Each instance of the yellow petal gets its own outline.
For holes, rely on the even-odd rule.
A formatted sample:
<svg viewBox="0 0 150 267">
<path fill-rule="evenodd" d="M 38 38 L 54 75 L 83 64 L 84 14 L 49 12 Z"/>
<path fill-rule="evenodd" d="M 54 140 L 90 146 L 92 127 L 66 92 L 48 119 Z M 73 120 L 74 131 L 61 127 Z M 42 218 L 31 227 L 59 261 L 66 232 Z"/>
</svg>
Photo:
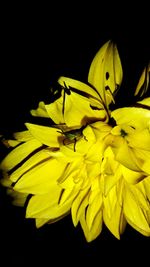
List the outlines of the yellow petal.
<svg viewBox="0 0 150 267">
<path fill-rule="evenodd" d="M 84 233 L 85 237 L 88 243 L 89 242 L 90 242 L 97 238 L 100 233 L 101 233 L 102 229 L 102 211 L 100 210 L 97 214 L 93 222 L 93 224 L 90 230 L 89 229 L 86 222 L 85 214 L 84 212 L 80 218 L 80 223 Z"/>
<path fill-rule="evenodd" d="M 128 183 L 135 184 L 139 182 L 145 178 L 145 175 L 141 172 L 137 172 L 129 169 L 122 165 L 121 167 L 123 176 L 124 178 Z"/>
<path fill-rule="evenodd" d="M 41 117 L 49 118 L 49 116 L 45 107 L 45 105 L 43 101 L 39 102 L 38 108 L 34 110 L 33 108 L 30 112 L 32 116 Z"/>
<path fill-rule="evenodd" d="M 128 185 L 128 191 L 129 189 L 131 193 L 137 203 L 142 209 L 146 211 L 150 211 L 150 204 L 148 200 L 148 197 L 143 187 L 143 181 L 144 181 L 144 180 L 139 183 L 135 185 Z"/>
<path fill-rule="evenodd" d="M 36 227 L 39 228 L 48 222 L 50 220 L 48 218 L 44 219 L 46 218 L 36 218 Z"/>
<path fill-rule="evenodd" d="M 89 204 L 91 204 L 97 197 L 97 195 L 100 195 L 100 197 L 102 193 L 103 195 L 103 189 L 101 185 L 101 182 L 103 179 L 100 175 L 98 176 L 93 179 L 92 178 L 91 185 L 91 189 L 89 197 Z M 100 198 L 101 200 L 101 197 Z"/>
<path fill-rule="evenodd" d="M 123 138 L 123 141 L 121 145 L 116 149 L 112 148 L 114 152 L 115 158 L 116 160 L 126 167 L 134 171 L 141 171 L 141 169 L 139 165 L 140 165 L 140 163 L 136 157 L 135 156 L 131 148 L 129 148 L 125 140 Z"/>
<path fill-rule="evenodd" d="M 72 199 L 70 199 L 63 205 L 58 205 L 59 200 L 61 192 L 62 189 L 59 186 L 55 185 L 54 185 L 48 193 L 43 195 L 37 195 L 30 198 L 26 211 L 26 217 L 29 218 L 43 218 L 51 220 L 55 219 L 69 212 L 71 205 Z"/>
<path fill-rule="evenodd" d="M 99 141 L 97 142 L 91 146 L 87 152 L 86 156 L 85 154 L 85 159 L 87 163 L 91 163 L 95 164 L 93 163 L 97 162 L 101 163 L 103 156 L 104 151 L 106 147 L 105 143 L 101 141 Z"/>
<path fill-rule="evenodd" d="M 148 109 L 149 106 L 150 108 L 150 97 L 146 97 L 148 98 L 144 98 L 143 100 L 136 102 L 141 105 L 143 105 L 141 107 L 145 108 L 143 109 Z"/>
<path fill-rule="evenodd" d="M 137 231 L 143 235 L 149 237 L 150 237 L 150 230 L 148 229 L 146 230 L 141 227 L 139 226 L 141 225 L 134 224 L 133 221 L 132 221 L 128 218 L 127 217 L 127 221 L 131 226 L 132 227 Z"/>
<path fill-rule="evenodd" d="M 89 192 L 89 188 L 85 188 L 84 190 L 80 191 L 79 192 L 75 199 L 73 201 L 71 209 L 72 219 L 74 226 L 76 226 L 77 225 L 81 215 L 84 211 L 86 207 L 88 204 Z"/>
<path fill-rule="evenodd" d="M 105 110 L 100 105 L 98 109 L 97 105 L 96 108 L 93 106 L 91 104 L 88 99 L 85 98 L 75 93 L 72 93 L 66 97 L 64 105 L 65 105 L 64 112 L 64 119 L 67 126 L 81 125 L 81 126 L 98 120 L 101 121 L 106 121 L 107 119 L 107 114 Z"/>
<path fill-rule="evenodd" d="M 35 138 L 41 142 L 42 143 L 48 146 L 53 147 L 59 147 L 59 138 L 62 138 L 62 134 L 58 132 L 58 129 L 52 127 L 42 126 L 37 125 L 29 123 L 27 123 L 25 124 L 29 131 L 33 136 Z"/>
<path fill-rule="evenodd" d="M 79 189 L 77 189 L 73 187 L 69 187 L 64 189 L 62 189 L 61 194 L 59 200 L 59 205 L 65 204 L 64 203 L 68 200 L 70 199 L 68 198 L 73 198 L 73 196 L 75 197 L 78 193 Z"/>
<path fill-rule="evenodd" d="M 78 179 L 79 175 L 82 170 L 83 167 L 85 171 L 83 160 L 82 161 L 79 157 L 79 159 L 75 160 L 72 162 L 67 164 L 63 174 L 58 180 L 58 183 L 62 185 L 60 186 L 64 188 L 71 187 L 72 189 L 75 185 L 75 181 L 76 183 L 80 182 L 81 183 L 80 179 Z"/>
<path fill-rule="evenodd" d="M 33 137 L 31 134 L 27 129 L 26 131 L 18 132 L 16 132 L 13 134 L 14 138 L 18 140 L 18 141 L 25 142 L 30 140 L 34 138 Z"/>
<path fill-rule="evenodd" d="M 11 151 L 4 159 L 1 163 L 1 169 L 4 170 L 8 171 L 15 167 L 18 164 L 32 153 L 42 146 L 41 142 L 35 139 L 33 139 L 29 141 L 23 144 L 22 144 Z"/>
<path fill-rule="evenodd" d="M 109 41 L 103 45 L 98 52 L 94 58 L 91 64 L 88 77 L 88 82 L 95 87 L 101 96 L 104 102 L 108 106 L 113 100 L 113 96 L 121 83 L 123 74 L 122 72 L 122 68 L 118 52 L 116 45 L 115 45 L 110 41 Z"/>
<path fill-rule="evenodd" d="M 95 162 L 97 163 L 93 162 L 89 164 L 87 162 L 86 167 L 88 178 L 88 179 L 93 180 L 93 178 L 96 178 L 99 174 L 100 176 L 101 170 L 101 166 L 100 162 Z"/>
<path fill-rule="evenodd" d="M 111 206 L 110 196 L 108 195 L 104 200 L 104 204 L 103 217 L 105 225 L 106 225 L 111 232 L 116 238 L 120 239 L 120 235 L 124 232 L 126 224 L 126 222 L 125 218 L 123 214 L 123 210 L 121 206 L 117 201 L 117 198 L 115 198 L 115 204 L 112 214 L 111 212 L 111 216 L 109 216 L 108 212 L 110 208 L 108 207 Z"/>
<path fill-rule="evenodd" d="M 102 207 L 102 202 L 103 204 L 102 199 L 103 201 L 102 196 L 102 194 L 97 194 L 93 201 L 89 204 L 87 209 L 86 212 L 86 221 L 88 229 L 91 230 L 93 226 L 94 221 L 96 217 L 96 216 Z"/>
<path fill-rule="evenodd" d="M 150 176 L 146 178 L 146 180 L 145 178 L 143 182 L 146 194 L 149 201 L 150 201 Z"/>
<path fill-rule="evenodd" d="M 136 96 L 141 97 L 147 92 L 149 84 L 150 67 L 150 64 L 148 64 L 148 66 L 144 68 L 144 69 L 140 78 L 134 94 Z"/>
<path fill-rule="evenodd" d="M 83 95 L 83 96 L 91 98 L 90 97 L 90 96 L 98 100 L 99 100 L 100 97 L 99 96 L 98 92 L 95 90 L 90 86 L 84 83 L 77 80 L 62 76 L 61 76 L 58 81 L 58 82 L 64 89 L 65 91 L 65 87 L 70 90 L 70 91 L 78 93 L 79 95 Z M 73 90 L 74 90 L 76 91 L 71 91 Z"/>
<path fill-rule="evenodd" d="M 135 225 L 136 229 L 141 229 L 141 234 L 143 231 L 150 234 L 150 228 L 146 217 L 145 216 L 144 210 L 141 208 L 133 193 L 133 192 L 130 191 L 129 188 L 126 188 L 124 198 L 124 202 L 123 208 L 125 216 L 129 224 L 134 227 Z"/>
<path fill-rule="evenodd" d="M 16 182 L 19 178 L 20 177 L 21 177 L 29 171 L 34 169 L 35 168 L 40 165 L 40 164 L 45 162 L 51 158 L 47 151 L 46 150 L 42 150 L 38 152 L 33 155 L 28 159 L 20 166 L 10 175 L 10 178 L 12 182 Z"/>
<path fill-rule="evenodd" d="M 13 198 L 12 203 L 13 205 L 23 207 L 25 204 L 28 194 L 22 193 L 17 192 L 11 188 L 8 188 L 7 190 L 7 194 L 9 195 Z"/>
<path fill-rule="evenodd" d="M 14 189 L 20 192 L 34 194 L 44 194 L 46 193 L 53 188 L 56 184 L 57 179 L 62 175 L 65 169 L 66 165 L 62 163 L 60 163 L 56 160 L 54 159 L 42 163 L 34 168 L 25 173 L 17 182 L 14 187 Z"/>
<path fill-rule="evenodd" d="M 115 186 L 112 188 L 111 189 L 108 194 L 107 197 L 104 197 L 104 207 L 107 211 L 107 215 L 110 219 L 111 218 L 114 212 L 116 207 L 117 197 L 116 190 L 116 186 Z"/>
<path fill-rule="evenodd" d="M 4 145 L 8 148 L 11 148 L 9 147 L 14 148 L 21 143 L 20 141 L 16 140 L 10 140 L 12 139 L 8 140 L 2 139 L 2 141 L 1 141 L 3 144 Z"/>
<path fill-rule="evenodd" d="M 150 111 L 148 108 L 136 107 L 126 107 L 124 108 L 120 108 L 113 111 L 112 110 L 111 116 L 114 118 L 118 125 L 126 124 L 136 129 L 143 129 L 148 127 L 150 119 Z M 150 98 L 144 101 L 139 102 L 141 105 L 148 104 Z M 130 117 L 129 115 L 130 113 Z"/>
<path fill-rule="evenodd" d="M 63 114 L 62 110 L 63 112 L 63 97 L 60 97 L 60 98 L 53 102 L 53 103 L 46 105 L 45 106 L 45 107 L 50 118 L 57 124 L 61 124 L 65 123 Z"/>
<path fill-rule="evenodd" d="M 109 147 L 105 150 L 104 154 L 104 158 L 101 165 L 101 170 L 104 180 L 104 192 L 103 192 L 105 196 L 108 194 L 110 189 L 115 185 L 122 175 L 120 164 L 114 159 L 114 155 L 112 151 L 111 147 Z"/>
<path fill-rule="evenodd" d="M 129 146 L 142 149 L 147 150 L 149 150 L 150 152 L 150 133 L 147 127 L 146 129 L 144 129 L 139 131 L 135 131 L 135 133 L 131 136 L 128 137 Z M 141 141 L 142 139 L 142 143 Z"/>
<path fill-rule="evenodd" d="M 142 171 L 147 175 L 149 175 L 150 173 L 150 151 L 148 151 L 141 149 L 134 149 L 134 154 L 138 161 L 138 163 Z"/>
<path fill-rule="evenodd" d="M 93 123 L 92 122 L 91 127 L 96 137 L 96 139 L 101 140 L 108 134 L 109 134 L 112 128 L 111 126 L 103 122 L 98 121 L 98 122 Z"/>
<path fill-rule="evenodd" d="M 117 183 L 121 176 L 121 168 L 118 167 L 118 168 L 115 173 L 114 175 L 105 175 L 104 173 L 104 196 L 108 196 L 107 195 L 112 188 Z"/>
</svg>

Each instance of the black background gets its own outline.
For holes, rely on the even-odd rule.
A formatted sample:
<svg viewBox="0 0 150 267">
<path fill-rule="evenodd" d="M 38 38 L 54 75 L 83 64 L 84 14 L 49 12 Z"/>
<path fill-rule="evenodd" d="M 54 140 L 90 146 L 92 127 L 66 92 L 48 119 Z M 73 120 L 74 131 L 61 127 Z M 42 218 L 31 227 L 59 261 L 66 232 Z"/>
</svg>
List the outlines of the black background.
<svg viewBox="0 0 150 267">
<path fill-rule="evenodd" d="M 60 4 L 56 7 L 26 6 L 14 6 L 4 7 L 4 12 L 2 20 L 1 43 L 1 83 L 0 106 L 0 132 L 9 136 L 12 132 L 24 129 L 23 123 L 29 119 L 29 110 L 36 107 L 40 100 L 50 101 L 50 97 L 49 88 L 54 85 L 58 77 L 62 75 L 81 80 L 86 82 L 87 77 L 90 64 L 96 53 L 103 44 L 112 38 L 117 45 L 122 63 L 124 74 L 124 78 L 122 86 L 123 91 L 119 101 L 123 103 L 131 96 L 140 75 L 145 65 L 148 63 L 150 51 L 148 17 L 145 10 L 140 9 L 138 13 L 136 9 L 131 10 L 130 5 L 125 12 L 123 5 L 119 10 L 112 9 L 106 2 L 106 7 L 96 6 L 87 11 L 86 6 L 81 9 L 80 5 L 65 6 Z M 126 255 L 130 255 L 133 259 L 141 256 L 145 258 L 146 251 L 141 255 L 143 244 L 146 248 L 149 243 L 149 238 L 143 236 L 129 226 L 119 241 L 104 227 L 102 233 L 96 240 L 89 244 L 85 240 L 84 236 L 80 227 L 74 228 L 70 216 L 52 225 L 47 225 L 38 230 L 35 228 L 34 221 L 24 219 L 24 210 L 21 208 L 13 207 L 5 193 L 4 189 L 0 187 L 0 229 L 1 259 L 4 255 L 5 262 L 10 261 L 18 266 L 24 262 L 28 264 L 32 258 L 34 263 L 41 259 L 44 262 L 49 261 L 49 266 L 51 266 L 53 260 L 62 264 L 66 262 L 71 266 L 76 259 L 79 265 L 81 260 L 88 261 L 92 259 L 93 263 L 98 259 L 101 265 L 101 260 L 107 263 L 111 258 L 112 264 L 119 262 L 119 254 L 125 261 Z M 6 152 L 1 147 L 1 160 Z M 132 244 L 131 249 L 128 246 Z M 115 253 L 111 254 L 114 249 Z M 136 248 L 136 252 L 132 251 Z"/>
</svg>

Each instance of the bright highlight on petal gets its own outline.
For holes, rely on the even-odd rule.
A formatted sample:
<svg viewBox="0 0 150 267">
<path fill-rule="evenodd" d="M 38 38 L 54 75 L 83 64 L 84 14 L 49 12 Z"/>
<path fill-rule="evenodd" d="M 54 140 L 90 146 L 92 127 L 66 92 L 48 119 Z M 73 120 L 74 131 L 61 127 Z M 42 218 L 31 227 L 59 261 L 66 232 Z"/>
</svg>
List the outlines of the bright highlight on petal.
<svg viewBox="0 0 150 267">
<path fill-rule="evenodd" d="M 31 110 L 31 116 L 45 118 L 49 125 L 40 125 L 29 122 L 25 123 L 27 130 L 14 133 L 13 138 L 8 140 L 1 134 L 0 138 L 3 145 L 10 150 L 7 156 L 1 161 L 0 166 L 3 176 L 0 183 L 7 188 L 7 192 L 13 199 L 12 204 L 26 207 L 26 218 L 34 218 L 38 229 L 46 223 L 50 224 L 56 222 L 69 214 L 75 227 L 81 226 L 88 243 L 100 236 L 103 223 L 116 238 L 120 239 L 125 230 L 127 223 L 144 236 L 150 236 L 150 97 L 146 97 L 149 89 L 149 77 L 150 65 L 146 66 L 141 76 L 134 94 L 135 100 L 132 105 L 115 109 L 115 97 L 121 86 L 123 75 L 121 63 L 117 47 L 112 41 L 108 41 L 100 49 L 94 58 L 89 69 L 88 79 L 85 83 L 68 77 L 61 76 L 58 80 L 60 90 L 59 98 L 47 104 L 41 101 L 36 109 Z M 109 110 L 112 103 L 114 107 L 113 111 Z"/>
</svg>

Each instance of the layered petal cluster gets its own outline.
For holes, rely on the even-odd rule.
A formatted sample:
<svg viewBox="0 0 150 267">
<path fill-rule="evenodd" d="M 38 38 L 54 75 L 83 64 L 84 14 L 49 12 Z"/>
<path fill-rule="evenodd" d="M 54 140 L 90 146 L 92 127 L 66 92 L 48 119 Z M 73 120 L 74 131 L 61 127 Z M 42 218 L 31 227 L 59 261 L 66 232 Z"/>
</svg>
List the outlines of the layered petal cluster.
<svg viewBox="0 0 150 267">
<path fill-rule="evenodd" d="M 13 196 L 15 205 L 26 205 L 26 218 L 35 218 L 36 226 L 40 227 L 46 223 L 51 223 L 60 219 L 70 213 L 74 226 L 81 225 L 87 241 L 92 241 L 101 233 L 103 222 L 114 236 L 120 239 L 120 235 L 125 231 L 126 222 L 142 234 L 150 237 L 150 97 L 143 98 L 148 91 L 149 79 L 149 64 L 144 70 L 135 91 L 135 97 L 140 100 L 129 107 L 110 110 L 110 104 L 115 104 L 115 96 L 121 85 L 123 74 L 120 59 L 116 45 L 109 41 L 98 51 L 91 64 L 88 77 L 88 84 L 65 77 L 60 77 L 58 82 L 61 87 L 61 96 L 52 103 L 48 104 L 41 102 L 36 110 L 31 110 L 32 116 L 50 118 L 54 123 L 47 126 L 34 124 L 29 122 L 25 123 L 27 131 L 14 133 L 14 140 L 7 140 L 8 146 L 13 147 L 11 151 L 2 161 L 0 167 L 3 173 L 2 184 L 8 187 L 8 192 Z"/>
</svg>

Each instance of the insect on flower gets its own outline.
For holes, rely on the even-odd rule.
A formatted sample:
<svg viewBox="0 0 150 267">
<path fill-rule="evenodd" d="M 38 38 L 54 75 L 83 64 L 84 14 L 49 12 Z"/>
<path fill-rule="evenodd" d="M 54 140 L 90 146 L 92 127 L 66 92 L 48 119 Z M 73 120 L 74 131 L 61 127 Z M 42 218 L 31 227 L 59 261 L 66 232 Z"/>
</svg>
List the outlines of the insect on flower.
<svg viewBox="0 0 150 267">
<path fill-rule="evenodd" d="M 67 127 L 64 125 L 56 125 L 58 126 L 53 126 L 58 128 L 61 130 L 56 132 L 58 132 L 64 135 L 66 137 L 63 140 L 63 144 L 66 145 L 70 145 L 68 144 L 74 143 L 74 147 L 73 148 L 74 152 L 76 152 L 76 142 L 82 138 L 82 137 L 87 141 L 88 141 L 84 135 L 83 136 L 83 131 L 86 126 L 82 126 L 81 128 Z"/>
</svg>

